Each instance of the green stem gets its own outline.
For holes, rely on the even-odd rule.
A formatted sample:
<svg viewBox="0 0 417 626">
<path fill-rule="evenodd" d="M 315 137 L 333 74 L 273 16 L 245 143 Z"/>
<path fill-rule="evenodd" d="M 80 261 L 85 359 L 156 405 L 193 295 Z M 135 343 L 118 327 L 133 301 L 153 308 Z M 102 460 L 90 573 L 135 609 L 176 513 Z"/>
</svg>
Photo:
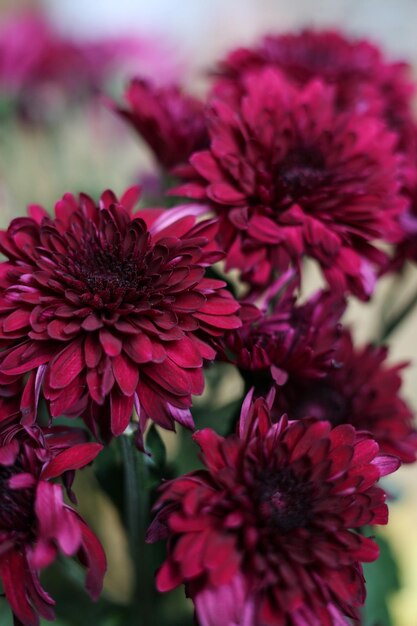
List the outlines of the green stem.
<svg viewBox="0 0 417 626">
<path fill-rule="evenodd" d="M 385 342 L 403 321 L 413 310 L 417 304 L 417 292 L 403 308 L 400 312 L 388 321 L 383 328 L 380 337 L 380 343 Z"/>
<path fill-rule="evenodd" d="M 129 621 L 129 626 L 151 626 L 150 613 L 153 589 L 151 585 L 154 573 L 149 570 L 148 547 L 145 543 L 145 539 L 148 523 L 149 504 L 147 487 L 147 470 L 145 464 L 144 454 L 136 450 L 133 436 L 121 435 L 121 447 L 124 465 L 124 497 L 130 554 L 134 567 L 135 578 L 134 595 L 131 608 L 131 617 Z"/>
</svg>

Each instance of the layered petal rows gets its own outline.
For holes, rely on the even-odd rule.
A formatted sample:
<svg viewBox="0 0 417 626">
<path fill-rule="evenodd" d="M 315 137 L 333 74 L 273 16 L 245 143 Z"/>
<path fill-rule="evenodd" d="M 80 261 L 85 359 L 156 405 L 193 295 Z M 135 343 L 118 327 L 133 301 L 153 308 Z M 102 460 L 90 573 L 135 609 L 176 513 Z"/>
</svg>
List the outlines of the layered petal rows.
<svg viewBox="0 0 417 626">
<path fill-rule="evenodd" d="M 79 200 L 68 194 L 55 206 L 55 216 L 51 219 L 41 207 L 31 207 L 29 218 L 16 218 L 0 237 L 0 249 L 8 259 L 1 265 L 0 334 L 4 349 L 0 356 L 0 371 L 10 377 L 31 373 L 21 401 L 25 423 L 30 423 L 41 388 L 53 416 L 82 414 L 89 425 L 104 436 L 119 435 L 125 430 L 135 408 L 139 420 L 138 443 L 141 447 L 141 434 L 148 417 L 165 428 L 173 428 L 174 420 L 192 427 L 190 408 L 192 394 L 201 394 L 203 390 L 202 364 L 204 359 L 213 360 L 215 352 L 206 339 L 241 325 L 236 313 L 239 307 L 222 282 L 204 277 L 205 268 L 222 257 L 212 242 L 216 226 L 213 220 L 197 222 L 192 209 L 175 209 L 166 214 L 159 210 L 143 210 L 133 215 L 131 209 L 138 196 L 133 188 L 119 202 L 111 192 L 103 193 L 98 207 L 88 196 L 81 195 Z"/>
<path fill-rule="evenodd" d="M 294 284 L 290 282 L 274 303 L 266 301 L 262 312 L 246 302 L 242 303 L 240 314 L 243 320 L 243 327 L 226 333 L 218 342 L 219 358 L 237 365 L 248 389 L 254 387 L 255 395 L 266 395 L 273 387 L 276 392 L 272 415 L 277 420 L 284 412 L 292 419 L 314 418 L 327 420 L 334 425 L 350 424 L 358 430 L 370 432 L 383 452 L 398 456 L 404 462 L 415 462 L 417 448 L 417 432 L 413 423 L 413 412 L 401 395 L 401 373 L 406 364 L 388 365 L 388 347 L 376 347 L 370 343 L 360 348 L 356 347 L 350 329 L 342 326 L 341 319 L 346 307 L 346 301 L 326 291 L 319 291 L 302 304 L 297 303 L 293 293 Z"/>
<path fill-rule="evenodd" d="M 268 69 L 245 76 L 243 92 L 235 102 L 218 98 L 213 100 L 209 114 L 210 149 L 193 155 L 190 160 L 191 166 L 178 171 L 188 182 L 176 188 L 173 193 L 209 201 L 220 219 L 219 240 L 228 251 L 227 267 L 240 269 L 243 278 L 256 287 L 268 284 L 275 275 L 292 265 L 300 270 L 300 260 L 306 255 L 316 260 L 329 284 L 340 293 L 350 291 L 364 300 L 372 293 L 376 279 L 376 269 L 384 264 L 386 257 L 375 245 L 376 241 L 395 242 L 402 237 L 398 219 L 407 207 L 407 200 L 400 194 L 405 174 L 402 157 L 396 150 L 397 138 L 381 121 L 370 115 L 338 112 L 333 89 L 318 79 L 301 88 L 294 87 L 277 69 Z"/>
<path fill-rule="evenodd" d="M 178 85 L 158 87 L 143 79 L 135 78 L 130 83 L 125 93 L 126 107 L 115 107 L 117 111 L 125 120 L 129 122 L 150 147 L 159 163 L 167 169 L 186 162 L 192 153 L 205 147 L 208 143 L 208 136 L 202 102 L 183 92 Z"/>
<path fill-rule="evenodd" d="M 411 80 L 411 67 L 403 62 L 391 62 L 385 59 L 381 51 L 369 41 L 349 39 L 338 31 L 321 31 L 305 30 L 299 33 L 266 36 L 255 48 L 238 48 L 219 63 L 216 80 L 212 91 L 224 97 L 234 97 L 239 90 L 243 78 L 247 73 L 259 71 L 266 67 L 276 67 L 295 85 L 302 87 L 312 80 L 319 79 L 332 86 L 335 92 L 335 100 L 337 108 L 342 111 L 372 114 L 379 117 L 397 134 L 399 147 L 406 155 L 411 155 L 416 146 L 416 137 L 412 98 L 415 88 Z"/>
<path fill-rule="evenodd" d="M 40 570 L 51 564 L 56 558 L 58 551 L 67 556 L 77 556 L 87 569 L 86 588 L 93 599 L 97 599 L 101 591 L 106 562 L 102 547 L 93 532 L 72 508 L 65 503 L 62 486 L 50 480 L 72 472 L 91 462 L 99 453 L 101 446 L 95 443 L 86 443 L 74 433 L 69 434 L 57 429 L 42 434 L 37 428 L 27 432 L 14 424 L 2 429 L 0 437 L 0 489 L 1 493 L 0 512 L 0 576 L 5 596 L 11 607 L 16 623 L 25 626 L 39 626 L 40 616 L 49 620 L 54 620 L 54 601 L 41 585 L 39 578 Z"/>
<path fill-rule="evenodd" d="M 395 470 L 400 462 L 394 457 L 381 455 L 377 444 L 369 436 L 357 434 L 351 425 L 332 427 L 329 422 L 310 420 L 289 422 L 285 416 L 272 425 L 270 414 L 271 401 L 260 398 L 252 402 L 249 394 L 244 403 L 237 434 L 224 439 L 208 428 L 193 435 L 201 450 L 204 469 L 169 482 L 162 486 L 154 521 L 147 536 L 150 541 L 168 537 L 168 556 L 157 575 L 157 586 L 160 591 L 167 591 L 184 582 L 195 603 L 198 618 L 203 626 L 229 626 L 234 623 L 249 626 L 322 626 L 347 625 L 358 616 L 358 610 L 366 598 L 361 562 L 373 561 L 378 555 L 378 548 L 372 539 L 353 530 L 368 524 L 387 524 L 385 493 L 376 484 L 379 478 Z M 214 611 L 216 604 L 222 611 Z"/>
</svg>

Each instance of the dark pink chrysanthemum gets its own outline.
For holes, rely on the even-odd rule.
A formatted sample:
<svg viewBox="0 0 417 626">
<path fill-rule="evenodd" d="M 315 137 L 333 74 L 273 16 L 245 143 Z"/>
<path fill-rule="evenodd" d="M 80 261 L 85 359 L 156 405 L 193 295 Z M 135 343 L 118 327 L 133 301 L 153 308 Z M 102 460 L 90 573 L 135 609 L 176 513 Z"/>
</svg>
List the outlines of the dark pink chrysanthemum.
<svg viewBox="0 0 417 626">
<path fill-rule="evenodd" d="M 69 194 L 56 204 L 54 217 L 49 217 L 41 207 L 31 207 L 31 217 L 14 219 L 6 232 L 0 233 L 0 249 L 8 259 L 0 265 L 0 337 L 3 351 L 0 355 L 0 369 L 3 375 L 15 376 L 31 372 L 22 400 L 25 423 L 29 421 L 41 389 L 48 402 L 52 416 L 82 414 L 92 429 L 99 427 L 103 436 L 121 434 L 128 424 L 135 406 L 139 419 L 139 438 L 148 418 L 171 430 L 175 421 L 191 426 L 192 420 L 189 410 L 192 394 L 201 394 L 204 386 L 202 371 L 203 359 L 214 359 L 215 353 L 205 340 L 241 325 L 235 313 L 240 308 L 221 281 L 205 278 L 205 268 L 223 256 L 212 244 L 217 225 L 213 219 L 195 223 L 200 207 L 169 210 L 144 209 L 132 215 L 131 208 L 137 199 L 137 189 L 131 189 L 119 202 L 110 191 L 103 193 L 98 207 L 88 196 L 81 195 L 79 201 Z"/>
<path fill-rule="evenodd" d="M 389 271 L 397 271 L 402 269 L 406 261 L 417 262 L 417 185 L 412 185 L 407 191 L 410 201 L 409 210 L 401 217 L 401 224 L 403 231 L 403 236 L 401 240 L 395 247 L 393 256 L 389 261 L 386 268 Z M 417 161 L 414 163 L 417 165 Z"/>
<path fill-rule="evenodd" d="M 285 270 L 291 263 L 299 268 L 302 256 L 310 256 L 318 262 L 330 286 L 339 292 L 350 291 L 364 300 L 371 294 L 375 280 L 375 269 L 385 262 L 385 255 L 374 245 L 378 241 L 391 242 L 399 240 L 400 232 L 397 220 L 406 207 L 406 199 L 400 194 L 402 158 L 395 151 L 396 137 L 378 120 L 369 116 L 340 113 L 335 108 L 333 89 L 316 80 L 300 89 L 294 87 L 276 70 L 269 69 L 247 77 L 244 93 L 236 106 L 214 99 L 209 115 L 210 149 L 193 155 L 190 168 L 182 168 L 181 173 L 189 182 L 177 188 L 175 193 L 194 198 L 208 199 L 220 218 L 219 239 L 227 252 L 227 266 L 241 269 L 243 278 L 256 286 L 267 284 L 276 273 Z"/>
<path fill-rule="evenodd" d="M 267 36 L 253 49 L 236 49 L 219 65 L 218 78 L 212 90 L 223 97 L 234 97 L 245 74 L 267 67 L 277 67 L 294 84 L 302 86 L 314 79 L 321 79 L 335 88 L 337 109 L 350 112 L 367 113 L 380 116 L 397 135 L 399 139 L 399 148 L 408 154 L 416 145 L 414 133 L 410 134 L 410 130 L 413 126 L 412 97 L 415 90 L 410 78 L 412 69 L 404 62 L 388 62 L 377 47 L 365 40 L 350 40 L 337 31 L 318 31 L 306 30 L 296 34 L 274 35 Z"/>
<path fill-rule="evenodd" d="M 56 435 L 52 429 L 41 444 L 37 433 L 27 433 L 15 427 L 2 430 L 0 437 L 0 540 L 1 544 L 0 559 L 0 576 L 5 596 L 11 608 L 17 624 L 24 626 L 39 626 L 39 615 L 49 620 L 54 620 L 54 601 L 42 587 L 39 578 L 40 570 L 52 563 L 60 550 L 65 556 L 77 556 L 87 568 L 86 588 L 94 599 L 99 596 L 106 567 L 105 555 L 99 541 L 87 525 L 72 508 L 65 503 L 62 486 L 50 480 L 83 467 L 94 459 L 102 448 L 99 444 L 79 443 L 73 445 L 73 436 L 69 440 L 70 448 L 63 446 L 64 437 L 58 430 Z"/>
<path fill-rule="evenodd" d="M 257 395 L 264 395 L 273 387 L 276 391 L 273 414 L 276 419 L 286 412 L 290 419 L 314 418 L 327 420 L 334 425 L 351 424 L 358 430 L 369 431 L 384 453 L 395 454 L 404 462 L 412 462 L 416 459 L 417 437 L 411 409 L 400 396 L 402 364 L 387 366 L 388 348 L 369 345 L 356 349 L 349 329 L 341 327 L 340 320 L 345 308 L 344 301 L 327 292 L 319 292 L 304 304 L 297 305 L 290 285 L 276 302 L 273 311 L 260 314 L 257 318 L 245 321 L 240 329 L 226 333 L 219 343 L 220 357 L 238 366 L 248 388 L 254 386 Z M 243 303 L 241 311 L 246 311 Z"/>
<path fill-rule="evenodd" d="M 248 387 L 254 386 L 258 395 L 266 395 L 274 384 L 284 389 L 286 384 L 293 379 L 314 383 L 335 366 L 335 345 L 340 335 L 341 329 L 340 320 L 346 305 L 344 300 L 327 292 L 319 292 L 302 305 L 296 305 L 296 299 L 293 293 L 293 284 L 280 295 L 271 312 L 264 311 L 257 316 L 251 315 L 248 320 L 243 319 L 243 326 L 235 331 L 227 332 L 218 342 L 218 349 L 220 357 L 233 363 L 238 367 Z M 248 305 L 243 303 L 240 315 L 244 316 Z M 280 411 L 279 416 L 285 411 Z"/>
<path fill-rule="evenodd" d="M 156 507 L 157 515 L 149 531 L 149 541 L 169 537 L 167 558 L 156 576 L 159 591 L 167 591 L 184 582 L 188 594 L 193 598 L 200 626 L 329 626 L 350 624 L 349 618 L 358 619 L 358 609 L 364 602 L 366 592 L 360 563 L 375 560 L 379 551 L 373 540 L 353 530 L 368 524 L 386 524 L 388 514 L 383 490 L 376 485 L 379 478 L 398 469 L 399 461 L 393 457 L 380 455 L 377 443 L 365 435 L 358 435 L 351 425 L 332 427 L 328 422 L 309 420 L 290 422 L 283 416 L 276 425 L 271 423 L 269 403 L 259 397 L 253 404 L 249 395 L 243 405 L 238 434 L 224 439 L 208 428 L 196 433 L 194 438 L 202 450 L 202 459 L 205 469 L 163 484 Z"/>
<path fill-rule="evenodd" d="M 369 344 L 358 349 L 354 346 L 351 334 L 346 328 L 340 335 L 334 346 L 333 358 L 335 366 L 327 368 L 326 373 L 318 380 L 297 379 L 296 375 L 289 378 L 286 385 L 278 391 L 276 408 L 289 411 L 290 418 L 314 417 L 328 420 L 334 424 L 351 423 L 356 429 L 369 431 L 384 453 L 397 455 L 404 463 L 415 462 L 417 449 L 417 433 L 413 424 L 413 413 L 400 394 L 402 382 L 401 371 L 406 364 L 400 364 L 392 366 L 387 365 L 388 348 Z"/>
<path fill-rule="evenodd" d="M 192 153 L 206 147 L 208 143 L 208 135 L 203 112 L 203 104 L 195 98 L 182 92 L 177 85 L 158 87 L 143 79 L 136 78 L 131 81 L 126 91 L 125 97 L 128 108 L 116 107 L 116 111 L 129 122 L 150 147 L 159 163 L 168 170 L 181 163 L 187 162 Z"/>
</svg>

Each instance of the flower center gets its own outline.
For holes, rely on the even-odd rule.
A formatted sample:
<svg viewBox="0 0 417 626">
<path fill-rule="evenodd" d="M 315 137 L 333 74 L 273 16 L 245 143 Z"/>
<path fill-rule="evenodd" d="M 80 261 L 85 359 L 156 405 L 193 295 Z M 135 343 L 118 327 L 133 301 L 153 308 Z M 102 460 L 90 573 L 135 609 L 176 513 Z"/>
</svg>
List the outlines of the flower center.
<svg viewBox="0 0 417 626">
<path fill-rule="evenodd" d="M 90 265 L 86 264 L 80 267 L 80 275 L 83 279 L 91 292 L 98 293 L 110 291 L 115 292 L 133 288 L 137 288 L 138 284 L 143 277 L 141 276 L 137 266 L 131 263 L 127 260 L 121 262 L 105 254 L 102 254 L 93 259 L 89 259 Z"/>
<path fill-rule="evenodd" d="M 157 249 L 150 245 L 150 239 L 144 223 L 139 218 L 118 226 L 110 217 L 108 211 L 102 211 L 98 224 L 84 221 L 82 231 L 72 232 L 69 240 L 70 246 L 65 263 L 67 267 L 67 277 L 69 282 L 75 279 L 74 287 L 80 294 L 83 301 L 87 304 L 100 307 L 104 305 L 124 301 L 137 303 L 143 293 L 147 293 L 152 286 L 164 257 L 163 251 Z"/>
<path fill-rule="evenodd" d="M 347 401 L 337 390 L 326 384 L 315 380 L 314 384 L 300 391 L 298 395 L 299 399 L 295 402 L 291 411 L 292 416 L 296 419 L 302 419 L 308 417 L 330 421 L 334 426 L 348 422 L 349 412 L 349 407 Z"/>
<path fill-rule="evenodd" d="M 311 517 L 311 491 L 308 484 L 302 483 L 289 468 L 279 470 L 275 475 L 261 476 L 259 488 L 260 490 L 260 510 L 267 524 L 285 533 L 297 528 L 305 527 L 308 523 Z"/>
<path fill-rule="evenodd" d="M 283 187 L 287 194 L 295 200 L 299 199 L 307 195 L 322 185 L 325 179 L 325 162 L 323 157 L 319 151 L 313 148 L 300 147 L 289 152 L 278 168 L 278 176 Z"/>
<path fill-rule="evenodd" d="M 11 477 L 22 472 L 22 468 L 15 466 L 10 467 L 0 466 L 0 536 L 4 533 L 12 534 L 14 541 L 24 537 L 26 541 L 33 529 L 34 519 L 34 492 L 33 488 L 21 489 L 12 489 L 9 485 L 9 481 Z"/>
</svg>

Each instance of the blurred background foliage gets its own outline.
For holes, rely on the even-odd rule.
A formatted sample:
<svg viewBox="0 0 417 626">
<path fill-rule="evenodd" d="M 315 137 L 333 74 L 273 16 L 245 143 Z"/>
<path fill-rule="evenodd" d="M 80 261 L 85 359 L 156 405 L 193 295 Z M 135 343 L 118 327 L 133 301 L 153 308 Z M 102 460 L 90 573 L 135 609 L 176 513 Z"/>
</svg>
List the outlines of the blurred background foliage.
<svg viewBox="0 0 417 626">
<path fill-rule="evenodd" d="M 215 0 L 153 0 L 88 0 L 56 0 L 32 2 L 0 0 L 0 19 L 11 9 L 41 6 L 49 12 L 57 27 L 74 36 L 87 37 L 128 31 L 160 40 L 171 50 L 170 64 L 174 73 L 180 68 L 193 91 L 203 89 L 205 72 L 218 56 L 235 45 L 249 43 L 267 31 L 281 31 L 306 25 L 332 26 L 372 38 L 391 54 L 405 56 L 414 66 L 417 61 L 417 3 L 413 0 L 338 0 L 323 0 L 312 3 L 307 0 L 230 0 L 226 3 Z M 23 215 L 27 203 L 39 203 L 49 208 L 66 191 L 83 191 L 97 197 L 104 188 L 112 188 L 117 194 L 145 173 L 152 173 L 152 161 L 148 151 L 99 99 L 70 107 L 39 125 L 10 116 L 10 102 L 0 103 L 0 227 L 4 228 L 13 216 Z M 46 586 L 57 600 L 57 626 L 114 626 L 160 624 L 168 626 L 193 626 L 192 610 L 181 589 L 157 598 L 153 588 L 141 587 L 145 578 L 149 581 L 163 557 L 164 545 L 143 546 L 140 537 L 136 548 L 143 566 L 136 584 L 127 529 L 123 468 L 119 442 L 114 442 L 101 455 L 94 467 L 78 474 L 76 487 L 81 511 L 101 538 L 107 553 L 109 565 L 103 598 L 93 605 L 84 592 L 80 572 L 75 564 L 60 562 L 45 573 Z M 368 600 L 364 615 L 364 626 L 417 626 L 417 466 L 406 466 L 386 484 L 392 496 L 390 525 L 377 534 L 382 556 L 378 562 L 367 566 Z M 200 466 L 196 451 L 189 432 L 179 429 L 177 435 L 152 428 L 147 435 L 147 445 L 154 457 L 141 459 L 143 488 L 147 487 L 152 502 L 158 483 Z M 220 364 L 207 370 L 207 387 L 203 398 L 196 401 L 193 412 L 197 426 L 210 424 L 220 433 L 229 432 L 237 413 L 244 385 L 232 367 Z M 350 303 L 347 320 L 354 325 L 358 340 L 376 339 L 385 317 L 401 307 L 415 290 L 417 270 L 409 267 L 398 285 L 390 278 L 382 280 L 372 304 Z M 389 339 L 392 361 L 412 361 L 405 375 L 404 396 L 417 409 L 416 363 L 417 317 L 415 313 Z M 312 267 L 304 286 L 307 292 L 318 286 L 318 279 Z M 11 626 L 8 608 L 0 602 L 0 625 Z M 121 99 L 121 81 L 108 88 Z"/>
</svg>

